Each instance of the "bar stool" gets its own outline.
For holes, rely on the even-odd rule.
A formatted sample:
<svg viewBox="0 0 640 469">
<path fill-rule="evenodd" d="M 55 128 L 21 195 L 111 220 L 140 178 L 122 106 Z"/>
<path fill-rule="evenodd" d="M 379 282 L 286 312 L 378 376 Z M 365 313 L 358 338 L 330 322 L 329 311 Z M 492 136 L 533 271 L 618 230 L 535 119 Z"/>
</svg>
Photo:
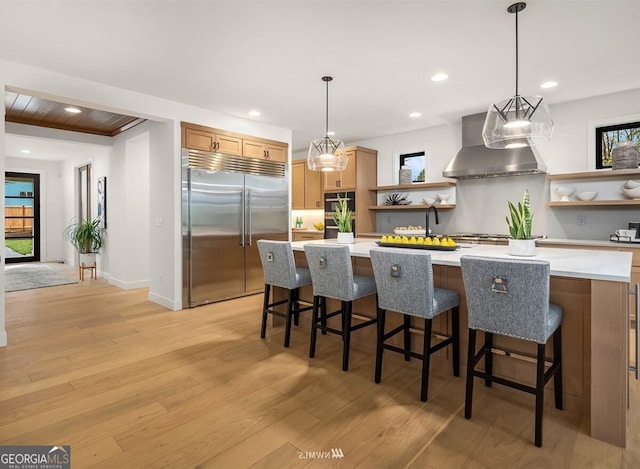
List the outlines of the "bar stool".
<svg viewBox="0 0 640 469">
<path fill-rule="evenodd" d="M 343 340 L 343 360 L 342 367 L 343 371 L 348 371 L 351 332 L 376 323 L 377 319 L 368 319 L 356 324 L 352 324 L 352 311 L 353 301 L 376 293 L 375 279 L 371 277 L 353 275 L 349 246 L 343 245 L 319 245 L 305 244 L 304 249 L 312 279 L 313 291 L 313 316 L 311 328 L 310 359 L 315 356 L 317 332 L 320 329 L 324 335 L 328 332 L 341 335 Z M 327 314 L 326 309 L 326 298 L 341 300 L 341 309 Z M 338 329 L 327 326 L 327 319 L 341 314 L 342 328 Z"/>
<path fill-rule="evenodd" d="M 383 352 L 385 349 L 404 354 L 406 362 L 412 357 L 422 359 L 421 401 L 427 401 L 428 395 L 430 356 L 437 351 L 449 345 L 452 346 L 453 375 L 460 376 L 459 327 L 459 296 L 457 292 L 434 287 L 431 255 L 425 251 L 400 252 L 396 249 L 372 248 L 370 253 L 378 294 L 378 307 L 377 311 L 378 325 L 375 378 L 376 384 L 381 382 Z M 448 338 L 431 346 L 432 319 L 447 310 L 451 311 L 452 334 Z M 423 354 L 419 354 L 411 351 L 410 321 L 412 317 L 424 318 Z M 385 333 L 385 321 L 386 311 L 393 311 L 403 314 L 403 324 Z M 404 334 L 404 347 L 401 348 L 385 342 L 400 332 Z"/>
<path fill-rule="evenodd" d="M 545 383 L 554 376 L 555 407 L 562 410 L 561 333 L 563 310 L 560 306 L 549 303 L 550 280 L 550 267 L 548 262 L 539 260 L 501 259 L 472 256 L 461 256 L 462 273 L 468 309 L 469 340 L 465 408 L 465 418 L 470 419 L 472 414 L 473 376 L 483 378 L 488 388 L 493 382 L 536 395 L 535 416 L 535 446 L 542 447 L 542 424 Z M 494 375 L 492 357 L 493 333 L 537 343 L 536 386 L 532 387 Z M 545 345 L 553 334 L 553 362 L 545 373 Z M 484 331 L 485 343 L 476 354 L 476 330 Z M 484 356 L 485 373 L 474 368 Z"/>
<path fill-rule="evenodd" d="M 263 268 L 265 283 L 261 330 L 260 337 L 264 339 L 266 335 L 267 315 L 271 314 L 285 319 L 284 347 L 289 347 L 291 331 L 291 321 L 293 317 L 296 326 L 299 322 L 299 313 L 310 310 L 313 306 L 300 307 L 299 300 L 299 287 L 312 284 L 310 273 L 308 268 L 296 267 L 291 244 L 286 241 L 258 240 L 257 243 Z M 276 286 L 288 289 L 288 295 L 287 299 L 270 303 L 271 286 Z M 274 307 L 287 303 L 286 313 L 275 310 Z"/>
</svg>

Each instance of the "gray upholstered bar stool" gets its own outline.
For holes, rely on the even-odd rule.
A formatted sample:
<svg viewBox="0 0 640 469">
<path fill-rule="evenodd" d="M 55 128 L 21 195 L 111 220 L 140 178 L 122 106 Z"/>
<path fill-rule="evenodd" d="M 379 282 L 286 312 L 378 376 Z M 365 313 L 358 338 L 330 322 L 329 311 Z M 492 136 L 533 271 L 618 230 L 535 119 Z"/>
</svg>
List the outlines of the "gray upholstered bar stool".
<svg viewBox="0 0 640 469">
<path fill-rule="evenodd" d="M 321 245 L 305 244 L 304 249 L 312 279 L 313 291 L 313 316 L 311 328 L 311 339 L 309 357 L 314 358 L 315 352 L 318 328 L 325 334 L 329 332 L 341 335 L 343 340 L 343 358 L 342 369 L 347 372 L 349 365 L 350 339 L 352 331 L 374 324 L 376 319 L 368 319 L 356 324 L 352 324 L 352 313 L 353 301 L 367 296 L 376 294 L 376 286 L 373 278 L 353 274 L 350 251 L 348 245 Z M 326 312 L 326 298 L 341 300 L 341 308 L 331 313 Z M 341 330 L 327 326 L 327 319 L 341 314 L 342 324 Z"/>
<path fill-rule="evenodd" d="M 430 358 L 432 354 L 448 345 L 452 345 L 453 376 L 460 376 L 459 327 L 459 295 L 455 291 L 434 287 L 433 271 L 430 253 L 422 251 L 401 252 L 397 249 L 371 248 L 370 255 L 378 292 L 378 325 L 375 379 L 376 384 L 381 382 L 383 350 L 387 349 L 404 354 L 407 361 L 412 357 L 422 359 L 421 401 L 426 401 L 428 397 Z M 451 336 L 435 345 L 431 345 L 433 318 L 448 310 L 451 311 Z M 411 341 L 410 322 L 412 317 L 424 318 L 423 354 L 419 354 L 411 351 Z M 403 324 L 385 333 L 385 324 L 386 310 L 403 314 Z M 385 341 L 402 332 L 405 347 L 401 348 Z"/>
<path fill-rule="evenodd" d="M 265 283 L 261 330 L 260 338 L 265 338 L 268 314 L 284 318 L 285 322 L 284 347 L 289 347 L 290 341 L 292 316 L 296 325 L 298 325 L 300 312 L 311 310 L 312 306 L 300 307 L 299 298 L 299 287 L 311 284 L 311 277 L 308 268 L 296 267 L 291 244 L 285 241 L 258 240 L 258 246 L 264 273 Z M 287 299 L 270 303 L 271 286 L 276 286 L 288 289 L 288 295 Z M 275 310 L 274 307 L 287 303 L 286 313 Z"/>
<path fill-rule="evenodd" d="M 548 262 L 539 260 L 501 259 L 472 256 L 461 256 L 461 265 L 468 310 L 469 339 L 465 409 L 465 418 L 470 419 L 472 413 L 473 377 L 482 377 L 489 388 L 493 382 L 536 395 L 535 416 L 535 446 L 542 447 L 542 424 L 545 383 L 554 376 L 555 405 L 557 409 L 562 409 L 561 340 L 561 326 L 563 311 L 560 306 L 549 303 L 550 281 L 550 267 Z M 493 333 L 537 343 L 536 385 L 533 387 L 493 375 L 492 357 Z M 545 373 L 545 344 L 553 334 L 553 362 Z M 476 354 L 476 334 L 477 330 L 484 331 L 485 343 Z M 485 372 L 474 369 L 483 356 L 485 361 Z"/>
</svg>

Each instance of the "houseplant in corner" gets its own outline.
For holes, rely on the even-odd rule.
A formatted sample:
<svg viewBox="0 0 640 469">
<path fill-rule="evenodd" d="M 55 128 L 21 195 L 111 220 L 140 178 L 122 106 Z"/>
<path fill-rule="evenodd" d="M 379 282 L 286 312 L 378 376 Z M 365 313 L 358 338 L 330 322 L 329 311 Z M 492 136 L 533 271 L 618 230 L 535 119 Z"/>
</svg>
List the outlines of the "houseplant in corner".
<svg viewBox="0 0 640 469">
<path fill-rule="evenodd" d="M 97 218 L 92 221 L 84 220 L 73 222 L 65 229 L 65 234 L 78 253 L 79 258 L 78 265 L 81 269 L 85 267 L 95 267 L 95 257 L 102 247 L 104 243 L 104 230 L 101 225 L 101 219 Z"/>
<path fill-rule="evenodd" d="M 338 203 L 332 216 L 333 220 L 338 228 L 338 234 L 337 243 L 348 244 L 355 242 L 352 230 L 352 212 L 348 208 L 347 198 L 345 193 L 345 198 L 341 198 L 338 193 Z"/>
<path fill-rule="evenodd" d="M 510 217 L 506 216 L 506 220 L 511 238 L 509 240 L 509 254 L 517 256 L 535 256 L 535 239 L 531 239 L 531 231 L 533 214 L 530 207 L 530 199 L 528 190 L 525 190 L 522 201 L 515 205 L 509 201 L 507 202 L 510 213 Z"/>
</svg>

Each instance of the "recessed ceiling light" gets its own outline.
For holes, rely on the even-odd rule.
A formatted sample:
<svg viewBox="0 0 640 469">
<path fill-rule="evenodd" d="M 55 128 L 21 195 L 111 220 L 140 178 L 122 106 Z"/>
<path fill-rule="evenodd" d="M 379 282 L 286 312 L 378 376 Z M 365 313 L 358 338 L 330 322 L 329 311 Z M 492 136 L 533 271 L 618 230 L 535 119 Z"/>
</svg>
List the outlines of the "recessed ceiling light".
<svg viewBox="0 0 640 469">
<path fill-rule="evenodd" d="M 31 152 L 30 150 L 24 149 L 20 151 L 21 153 L 26 154 L 30 154 Z"/>
<path fill-rule="evenodd" d="M 422 116 L 422 113 L 418 112 L 413 112 L 409 114 L 409 117 L 413 118 L 417 118 Z"/>
<path fill-rule="evenodd" d="M 335 132 L 333 131 L 328 131 L 327 134 L 329 136 L 334 136 L 335 134 Z"/>
<path fill-rule="evenodd" d="M 260 116 L 262 114 L 258 111 L 256 110 L 252 110 L 248 112 L 249 116 L 256 117 Z"/>
<path fill-rule="evenodd" d="M 555 87 L 559 84 L 555 81 L 546 81 L 540 85 L 541 88 L 546 89 Z"/>
<path fill-rule="evenodd" d="M 442 72 L 439 72 L 437 73 L 431 77 L 431 80 L 434 81 L 438 82 L 439 81 L 444 81 L 448 79 L 448 75 L 446 73 Z"/>
<path fill-rule="evenodd" d="M 64 109 L 67 112 L 75 114 L 83 112 L 81 110 L 75 107 L 68 107 Z"/>
</svg>

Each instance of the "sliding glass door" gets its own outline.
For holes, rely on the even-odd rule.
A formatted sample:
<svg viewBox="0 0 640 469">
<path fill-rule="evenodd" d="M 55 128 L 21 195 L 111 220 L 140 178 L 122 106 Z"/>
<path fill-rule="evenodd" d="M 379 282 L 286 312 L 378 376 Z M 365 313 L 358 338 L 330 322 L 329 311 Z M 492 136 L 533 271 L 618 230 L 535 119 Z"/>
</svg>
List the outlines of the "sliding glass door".
<svg viewBox="0 0 640 469">
<path fill-rule="evenodd" d="M 40 205 L 39 174 L 5 172 L 5 263 L 10 263 L 34 261 L 40 261 Z"/>
</svg>

